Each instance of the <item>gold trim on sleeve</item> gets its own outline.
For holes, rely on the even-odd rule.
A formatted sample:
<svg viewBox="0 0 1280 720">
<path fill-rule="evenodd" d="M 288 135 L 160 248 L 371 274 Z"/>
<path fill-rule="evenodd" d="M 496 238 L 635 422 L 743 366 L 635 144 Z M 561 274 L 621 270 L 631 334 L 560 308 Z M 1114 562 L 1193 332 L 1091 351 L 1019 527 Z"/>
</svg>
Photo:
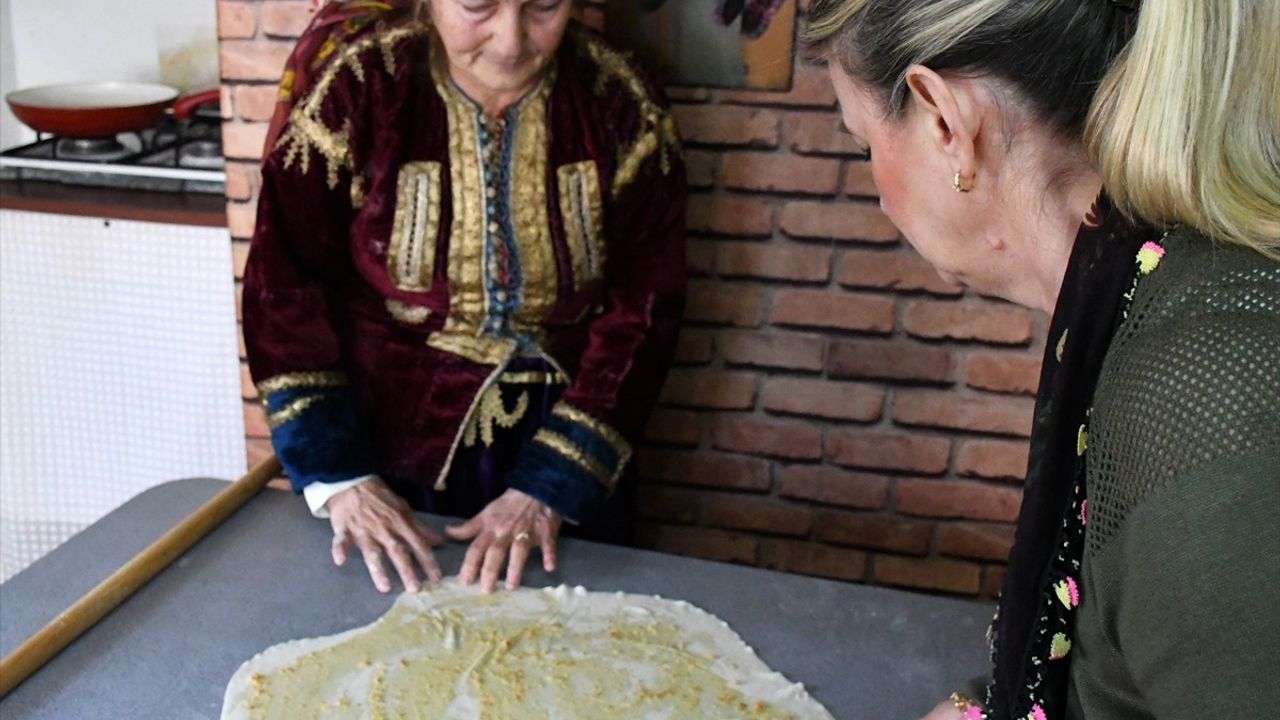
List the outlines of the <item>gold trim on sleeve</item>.
<svg viewBox="0 0 1280 720">
<path fill-rule="evenodd" d="M 273 430 L 294 420 L 321 400 L 326 398 L 322 395 L 313 395 L 297 399 L 289 403 L 282 409 L 267 416 L 268 427 Z"/>
<path fill-rule="evenodd" d="M 314 371 L 312 372 L 300 372 L 283 374 L 274 376 L 257 384 L 257 389 L 260 395 L 264 397 L 283 390 L 301 388 L 319 388 L 344 386 L 349 383 L 345 373 L 337 371 Z"/>
<path fill-rule="evenodd" d="M 435 259 L 441 209 L 441 163 L 434 161 L 407 162 L 401 169 L 398 178 L 397 201 L 391 238 L 387 258 L 387 268 L 393 283 L 399 289 L 411 292 L 426 292 L 430 290 L 435 268 Z"/>
<path fill-rule="evenodd" d="M 580 448 L 567 438 L 553 431 L 544 428 L 537 431 L 534 436 L 533 442 L 541 444 L 577 465 L 594 477 L 611 494 L 616 486 L 616 475 L 612 475 L 593 458 L 588 455 Z"/>
<path fill-rule="evenodd" d="M 583 426 L 607 442 L 614 450 L 618 457 L 614 478 L 615 483 L 631 458 L 633 452 L 631 444 L 619 433 L 615 429 L 585 412 L 564 402 L 559 402 L 553 407 L 552 415 L 573 423 Z"/>
<path fill-rule="evenodd" d="M 560 166 L 557 171 L 560 208 L 572 265 L 574 290 L 578 291 L 603 277 L 606 255 L 603 228 L 603 206 L 597 166 L 594 160 Z"/>
</svg>

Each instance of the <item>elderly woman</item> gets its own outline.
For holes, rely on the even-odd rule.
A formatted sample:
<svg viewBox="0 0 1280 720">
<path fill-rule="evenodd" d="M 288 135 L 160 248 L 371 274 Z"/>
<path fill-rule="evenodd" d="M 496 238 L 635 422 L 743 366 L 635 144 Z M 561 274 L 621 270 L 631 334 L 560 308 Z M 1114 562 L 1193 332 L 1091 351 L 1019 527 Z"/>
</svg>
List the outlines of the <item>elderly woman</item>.
<svg viewBox="0 0 1280 720">
<path fill-rule="evenodd" d="M 1025 498 L 992 638 L 994 674 L 983 704 L 958 694 L 932 711 L 932 718 L 1141 718 L 1274 716 L 1279 705 L 1280 504 L 1280 199 L 1280 3 L 1258 0 L 1126 3 L 1085 0 L 814 0 L 806 33 L 809 45 L 827 64 L 849 130 L 867 146 L 883 207 L 914 247 L 944 274 L 979 291 L 1053 313 L 1035 414 Z"/>
<path fill-rule="evenodd" d="M 322 9 L 291 58 L 282 88 L 286 98 L 271 130 L 256 226 L 244 282 L 244 331 L 251 370 L 265 404 L 273 443 L 296 491 L 334 528 L 333 560 L 341 566 L 354 542 L 380 592 L 392 589 L 384 556 L 410 591 L 441 574 L 431 549 L 443 540 L 415 519 L 414 509 L 471 519 L 445 530 L 455 540 L 470 541 L 459 578 L 492 591 L 505 569 L 506 586 L 517 587 L 530 552 L 540 548 L 545 568 L 552 571 L 562 520 L 589 538 L 626 541 L 633 491 L 627 464 L 670 360 L 683 303 L 685 180 L 676 128 L 658 88 L 630 61 L 571 19 L 572 0 L 432 0 L 426 3 L 334 2 Z"/>
</svg>

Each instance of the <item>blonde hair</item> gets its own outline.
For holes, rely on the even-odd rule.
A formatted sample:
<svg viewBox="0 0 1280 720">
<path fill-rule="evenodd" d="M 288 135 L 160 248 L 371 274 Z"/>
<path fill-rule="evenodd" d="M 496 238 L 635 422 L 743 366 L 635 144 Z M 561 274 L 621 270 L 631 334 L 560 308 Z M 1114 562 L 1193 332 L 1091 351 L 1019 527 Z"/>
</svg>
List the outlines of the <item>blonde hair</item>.
<svg viewBox="0 0 1280 720">
<path fill-rule="evenodd" d="M 1280 261 L 1280 3 L 1273 0 L 1182 0 L 1144 3 L 1133 39 L 1109 72 L 1092 104 L 1084 138 L 1085 146 L 1116 205 L 1148 220 L 1163 224 L 1180 223 L 1195 227 L 1213 238 L 1250 247 Z"/>
<path fill-rule="evenodd" d="M 1071 141 L 1082 144 L 1116 206 L 1153 224 L 1189 224 L 1213 239 L 1245 246 L 1280 260 L 1280 42 L 1280 0 L 1156 0 L 1122 3 L 1101 0 L 814 0 L 802 39 L 814 56 L 839 62 L 850 75 L 878 92 L 889 116 L 902 114 L 908 101 L 905 68 L 918 63 L 939 71 L 995 76 L 1006 80 L 1037 118 Z"/>
</svg>

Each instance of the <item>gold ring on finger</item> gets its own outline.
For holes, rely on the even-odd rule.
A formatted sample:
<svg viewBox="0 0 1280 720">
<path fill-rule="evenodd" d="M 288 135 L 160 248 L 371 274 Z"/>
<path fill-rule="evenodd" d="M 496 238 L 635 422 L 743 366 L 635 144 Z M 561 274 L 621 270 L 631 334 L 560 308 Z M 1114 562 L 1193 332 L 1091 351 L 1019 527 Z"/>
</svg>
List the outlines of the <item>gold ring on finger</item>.
<svg viewBox="0 0 1280 720">
<path fill-rule="evenodd" d="M 514 540 L 517 542 L 525 542 L 530 540 L 531 534 L 527 531 L 522 531 L 514 536 Z"/>
</svg>

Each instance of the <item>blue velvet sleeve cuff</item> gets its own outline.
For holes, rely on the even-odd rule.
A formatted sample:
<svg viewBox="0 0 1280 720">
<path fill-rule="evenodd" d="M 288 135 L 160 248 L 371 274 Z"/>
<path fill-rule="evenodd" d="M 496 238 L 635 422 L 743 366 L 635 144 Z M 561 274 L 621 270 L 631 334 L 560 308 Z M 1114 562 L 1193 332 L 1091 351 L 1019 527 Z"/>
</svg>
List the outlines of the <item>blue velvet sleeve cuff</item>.
<svg viewBox="0 0 1280 720">
<path fill-rule="evenodd" d="M 280 375 L 263 382 L 258 387 L 267 415 L 275 451 L 290 480 L 296 494 L 314 482 L 332 483 L 376 473 L 376 463 L 372 448 L 363 435 L 345 377 L 341 373 L 312 372 Z"/>
<path fill-rule="evenodd" d="M 521 453 L 515 467 L 507 478 L 507 485 L 539 500 L 571 522 L 580 522 L 590 515 L 613 491 L 632 454 L 631 445 L 611 427 L 580 410 L 562 402 L 556 405 L 547 421 Z"/>
</svg>

